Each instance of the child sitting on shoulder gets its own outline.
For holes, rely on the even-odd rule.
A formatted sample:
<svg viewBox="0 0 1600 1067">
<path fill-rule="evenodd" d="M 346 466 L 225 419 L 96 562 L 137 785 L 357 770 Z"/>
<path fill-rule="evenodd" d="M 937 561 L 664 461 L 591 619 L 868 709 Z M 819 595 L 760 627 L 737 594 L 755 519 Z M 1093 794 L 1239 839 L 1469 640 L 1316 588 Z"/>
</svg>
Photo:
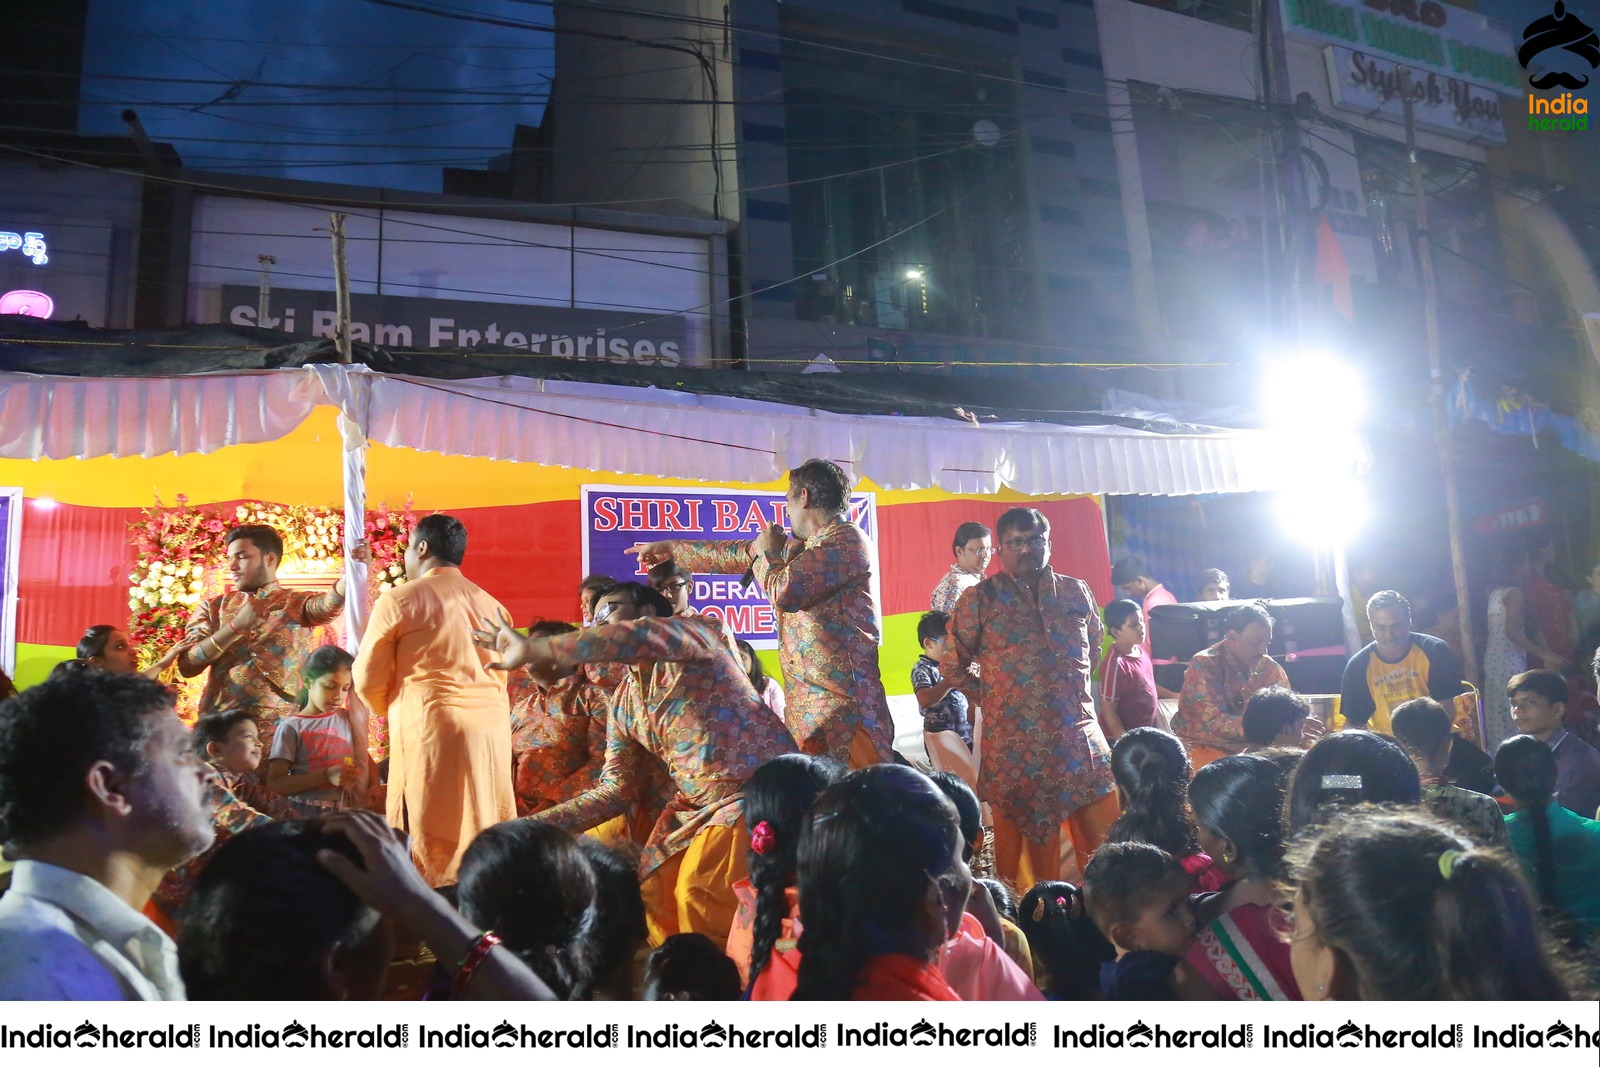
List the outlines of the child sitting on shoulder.
<svg viewBox="0 0 1600 1067">
<path fill-rule="evenodd" d="M 327 644 L 309 655 L 302 669 L 301 712 L 281 719 L 274 734 L 266 782 L 275 793 L 285 797 L 304 815 L 324 814 L 345 807 L 359 807 L 364 793 L 363 761 L 355 750 L 352 726 L 346 708 L 352 685 L 353 657 L 341 648 Z"/>
<path fill-rule="evenodd" d="M 1195 930 L 1195 920 L 1188 904 L 1190 876 L 1170 854 L 1156 846 L 1137 842 L 1103 844 L 1086 867 L 1083 887 L 1086 909 L 1098 928 L 1117 950 L 1116 961 L 1101 966 L 1101 991 L 1108 1000 L 1176 1000 L 1177 969 Z"/>
</svg>

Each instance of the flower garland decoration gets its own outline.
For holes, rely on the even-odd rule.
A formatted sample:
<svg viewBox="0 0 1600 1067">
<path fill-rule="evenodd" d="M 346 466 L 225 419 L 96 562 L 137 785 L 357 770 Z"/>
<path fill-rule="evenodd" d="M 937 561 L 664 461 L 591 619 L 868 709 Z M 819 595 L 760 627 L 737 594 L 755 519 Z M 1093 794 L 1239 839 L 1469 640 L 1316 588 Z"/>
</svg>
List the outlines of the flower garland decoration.
<svg viewBox="0 0 1600 1067">
<path fill-rule="evenodd" d="M 178 495 L 176 508 L 162 508 L 160 500 L 131 525 L 129 539 L 135 562 L 129 576 L 130 586 L 129 603 L 132 614 L 129 629 L 130 639 L 151 660 L 182 638 L 191 609 L 203 598 L 205 564 L 217 562 L 228 528 L 216 510 L 189 506 L 186 496 Z"/>
<path fill-rule="evenodd" d="M 241 503 L 229 511 L 215 506 L 193 506 L 180 494 L 174 507 L 164 507 L 160 499 L 129 527 L 129 544 L 135 561 L 129 574 L 130 639 L 148 663 L 183 638 L 190 615 L 207 594 L 221 592 L 227 533 L 237 525 L 268 524 L 284 539 L 284 564 L 323 565 L 331 572 L 342 566 L 345 521 L 340 509 L 253 502 Z M 363 532 L 372 554 L 368 580 L 377 593 L 404 583 L 403 555 L 415 520 L 409 502 L 402 510 L 382 506 L 366 515 Z"/>
</svg>

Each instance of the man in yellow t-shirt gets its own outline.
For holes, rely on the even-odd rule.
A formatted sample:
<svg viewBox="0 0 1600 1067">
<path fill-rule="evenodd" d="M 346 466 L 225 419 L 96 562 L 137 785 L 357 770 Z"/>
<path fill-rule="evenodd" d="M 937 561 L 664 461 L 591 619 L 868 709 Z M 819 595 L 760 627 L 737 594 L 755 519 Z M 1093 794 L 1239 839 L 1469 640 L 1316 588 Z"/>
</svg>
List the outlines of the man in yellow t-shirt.
<svg viewBox="0 0 1600 1067">
<path fill-rule="evenodd" d="M 1447 705 L 1464 690 L 1459 664 L 1449 646 L 1437 638 L 1411 631 L 1410 603 L 1397 591 L 1386 590 L 1375 593 L 1368 603 L 1366 613 L 1375 639 L 1349 659 L 1341 684 L 1340 712 L 1351 727 L 1390 733 L 1390 711 L 1408 699 L 1429 696 Z"/>
<path fill-rule="evenodd" d="M 1390 712 L 1401 703 L 1417 697 L 1431 697 L 1448 707 L 1466 689 L 1455 654 L 1443 640 L 1413 631 L 1409 601 L 1396 590 L 1382 590 L 1372 596 L 1366 610 L 1374 640 L 1350 658 L 1342 678 L 1339 711 L 1348 729 L 1364 729 L 1391 734 Z M 1456 785 L 1486 793 L 1493 788 L 1492 764 L 1484 753 L 1457 734 L 1447 772 Z"/>
</svg>

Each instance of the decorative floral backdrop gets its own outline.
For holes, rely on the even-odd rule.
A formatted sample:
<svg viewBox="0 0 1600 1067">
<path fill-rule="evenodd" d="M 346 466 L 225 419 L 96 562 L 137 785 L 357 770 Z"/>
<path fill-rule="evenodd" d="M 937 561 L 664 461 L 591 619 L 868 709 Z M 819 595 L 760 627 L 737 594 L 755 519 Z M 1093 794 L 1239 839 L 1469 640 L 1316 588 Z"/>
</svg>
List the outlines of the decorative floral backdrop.
<svg viewBox="0 0 1600 1067">
<path fill-rule="evenodd" d="M 191 506 L 181 494 L 173 507 L 162 506 L 160 500 L 130 527 L 129 538 L 135 561 L 129 576 L 130 639 L 139 648 L 142 662 L 150 663 L 182 638 L 192 609 L 205 598 L 223 592 L 225 576 L 225 541 L 228 531 L 242 524 L 263 524 L 273 527 L 284 540 L 284 558 L 280 566 L 328 570 L 331 583 L 343 567 L 344 513 L 337 509 L 250 502 L 234 506 Z M 403 556 L 414 519 L 409 505 L 395 512 L 383 507 L 367 512 L 364 535 L 373 554 L 368 577 L 375 593 L 404 582 Z"/>
</svg>

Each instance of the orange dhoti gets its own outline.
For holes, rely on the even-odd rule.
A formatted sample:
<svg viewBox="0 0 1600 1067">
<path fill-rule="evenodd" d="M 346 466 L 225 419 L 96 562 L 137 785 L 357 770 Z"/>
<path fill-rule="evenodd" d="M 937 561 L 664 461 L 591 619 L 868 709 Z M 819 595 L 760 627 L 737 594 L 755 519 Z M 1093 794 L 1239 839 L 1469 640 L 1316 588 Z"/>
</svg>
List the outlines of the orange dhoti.
<svg viewBox="0 0 1600 1067">
<path fill-rule="evenodd" d="M 724 948 L 738 905 L 733 883 L 748 877 L 747 849 L 750 841 L 742 815 L 732 826 L 709 826 L 697 833 L 687 848 L 664 861 L 641 883 L 650 943 L 654 947 L 675 933 L 702 933 L 711 939 L 720 950 Z"/>
<path fill-rule="evenodd" d="M 1059 879 L 1081 884 L 1083 867 L 1107 834 L 1121 811 L 1116 793 L 1110 793 L 1075 811 L 1063 821 L 1048 841 L 1036 842 L 1023 837 L 1016 825 L 996 810 L 994 814 L 994 849 L 996 876 L 1023 891 L 1042 881 Z"/>
</svg>

